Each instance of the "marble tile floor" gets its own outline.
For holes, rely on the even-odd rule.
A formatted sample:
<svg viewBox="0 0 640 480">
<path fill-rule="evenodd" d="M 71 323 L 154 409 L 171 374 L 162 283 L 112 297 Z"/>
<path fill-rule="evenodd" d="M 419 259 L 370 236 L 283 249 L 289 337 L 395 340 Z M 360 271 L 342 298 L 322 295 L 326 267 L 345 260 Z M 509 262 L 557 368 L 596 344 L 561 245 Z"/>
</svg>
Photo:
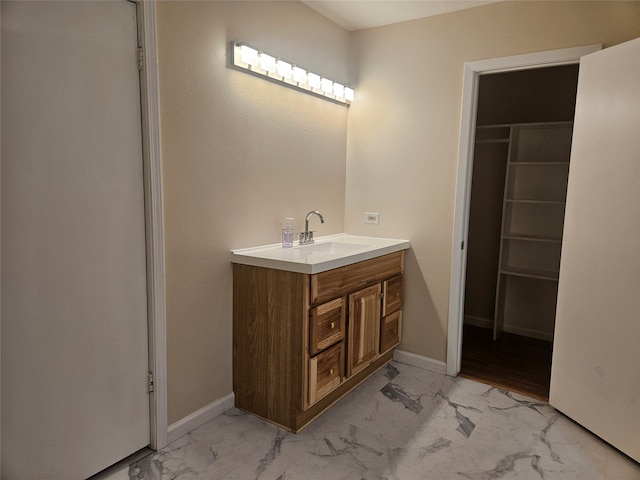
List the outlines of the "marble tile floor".
<svg viewBox="0 0 640 480">
<path fill-rule="evenodd" d="M 561 414 L 546 403 L 463 378 L 454 378 L 392 361 L 299 434 L 293 434 L 237 409 L 233 408 L 161 450 L 153 453 L 131 465 L 122 474 L 127 480 L 317 480 L 392 480 L 491 480 L 495 479 L 526 480 L 640 480 L 640 465 Z"/>
</svg>

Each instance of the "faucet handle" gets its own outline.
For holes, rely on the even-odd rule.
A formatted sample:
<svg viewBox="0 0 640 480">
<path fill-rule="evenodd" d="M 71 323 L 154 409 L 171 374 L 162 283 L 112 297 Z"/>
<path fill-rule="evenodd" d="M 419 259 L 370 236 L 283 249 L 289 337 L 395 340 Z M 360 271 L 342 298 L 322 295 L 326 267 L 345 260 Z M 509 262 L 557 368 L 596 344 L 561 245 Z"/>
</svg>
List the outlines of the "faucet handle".
<svg viewBox="0 0 640 480">
<path fill-rule="evenodd" d="M 312 231 L 302 231 L 304 232 L 300 232 L 300 239 L 299 244 L 301 245 L 310 244 L 314 243 L 313 233 L 315 233 Z"/>
</svg>

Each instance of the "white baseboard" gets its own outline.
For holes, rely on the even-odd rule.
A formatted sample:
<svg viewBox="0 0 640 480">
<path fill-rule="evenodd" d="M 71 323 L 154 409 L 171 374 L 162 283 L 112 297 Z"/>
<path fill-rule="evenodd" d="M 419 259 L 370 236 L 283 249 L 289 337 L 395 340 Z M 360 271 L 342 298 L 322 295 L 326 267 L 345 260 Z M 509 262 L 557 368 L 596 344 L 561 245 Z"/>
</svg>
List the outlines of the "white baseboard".
<svg viewBox="0 0 640 480">
<path fill-rule="evenodd" d="M 235 397 L 233 392 L 217 400 L 191 414 L 168 427 L 168 442 L 170 443 L 187 434 L 198 427 L 221 414 L 235 405 Z"/>
<path fill-rule="evenodd" d="M 492 319 L 488 319 L 481 317 L 474 316 L 468 315 L 464 315 L 464 323 L 470 325 L 484 328 L 493 329 L 493 325 L 494 323 Z"/>
<path fill-rule="evenodd" d="M 553 341 L 553 333 L 546 332 L 538 330 L 519 327 L 505 324 L 504 327 L 504 332 L 515 334 L 522 336 L 548 341 Z"/>
<path fill-rule="evenodd" d="M 446 374 L 446 363 L 438 360 L 412 353 L 396 349 L 394 352 L 394 360 L 403 363 L 428 370 L 433 371 L 437 373 Z"/>
</svg>

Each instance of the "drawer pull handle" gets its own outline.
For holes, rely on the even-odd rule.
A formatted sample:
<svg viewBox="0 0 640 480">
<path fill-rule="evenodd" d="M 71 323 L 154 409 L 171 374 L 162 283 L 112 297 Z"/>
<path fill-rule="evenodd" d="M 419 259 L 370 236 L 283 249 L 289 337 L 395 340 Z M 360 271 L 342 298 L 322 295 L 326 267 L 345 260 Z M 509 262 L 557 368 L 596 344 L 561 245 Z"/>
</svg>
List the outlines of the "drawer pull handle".
<svg viewBox="0 0 640 480">
<path fill-rule="evenodd" d="M 332 367 L 329 371 L 329 374 L 332 375 L 334 374 L 334 370 Z"/>
<path fill-rule="evenodd" d="M 330 328 L 332 329 L 335 328 L 335 322 L 331 322 L 330 324 Z"/>
</svg>

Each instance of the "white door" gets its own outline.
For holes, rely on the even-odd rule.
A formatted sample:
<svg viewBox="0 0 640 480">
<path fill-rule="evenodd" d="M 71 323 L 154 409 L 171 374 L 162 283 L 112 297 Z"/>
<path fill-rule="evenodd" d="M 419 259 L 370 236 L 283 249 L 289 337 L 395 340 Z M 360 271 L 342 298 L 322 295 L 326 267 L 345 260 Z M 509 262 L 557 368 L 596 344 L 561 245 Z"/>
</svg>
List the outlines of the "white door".
<svg viewBox="0 0 640 480">
<path fill-rule="evenodd" d="M 640 461 L 640 81 L 640 38 L 584 57 L 580 67 L 560 273 L 550 396 L 551 404 L 635 460 Z"/>
<path fill-rule="evenodd" d="M 3 479 L 77 479 L 86 478 L 149 444 L 148 349 L 144 211 L 139 78 L 137 66 L 136 4 L 125 1 L 85 2 L 2 2 L 2 163 L 1 167 L 2 355 L 2 422 L 1 455 Z"/>
</svg>

